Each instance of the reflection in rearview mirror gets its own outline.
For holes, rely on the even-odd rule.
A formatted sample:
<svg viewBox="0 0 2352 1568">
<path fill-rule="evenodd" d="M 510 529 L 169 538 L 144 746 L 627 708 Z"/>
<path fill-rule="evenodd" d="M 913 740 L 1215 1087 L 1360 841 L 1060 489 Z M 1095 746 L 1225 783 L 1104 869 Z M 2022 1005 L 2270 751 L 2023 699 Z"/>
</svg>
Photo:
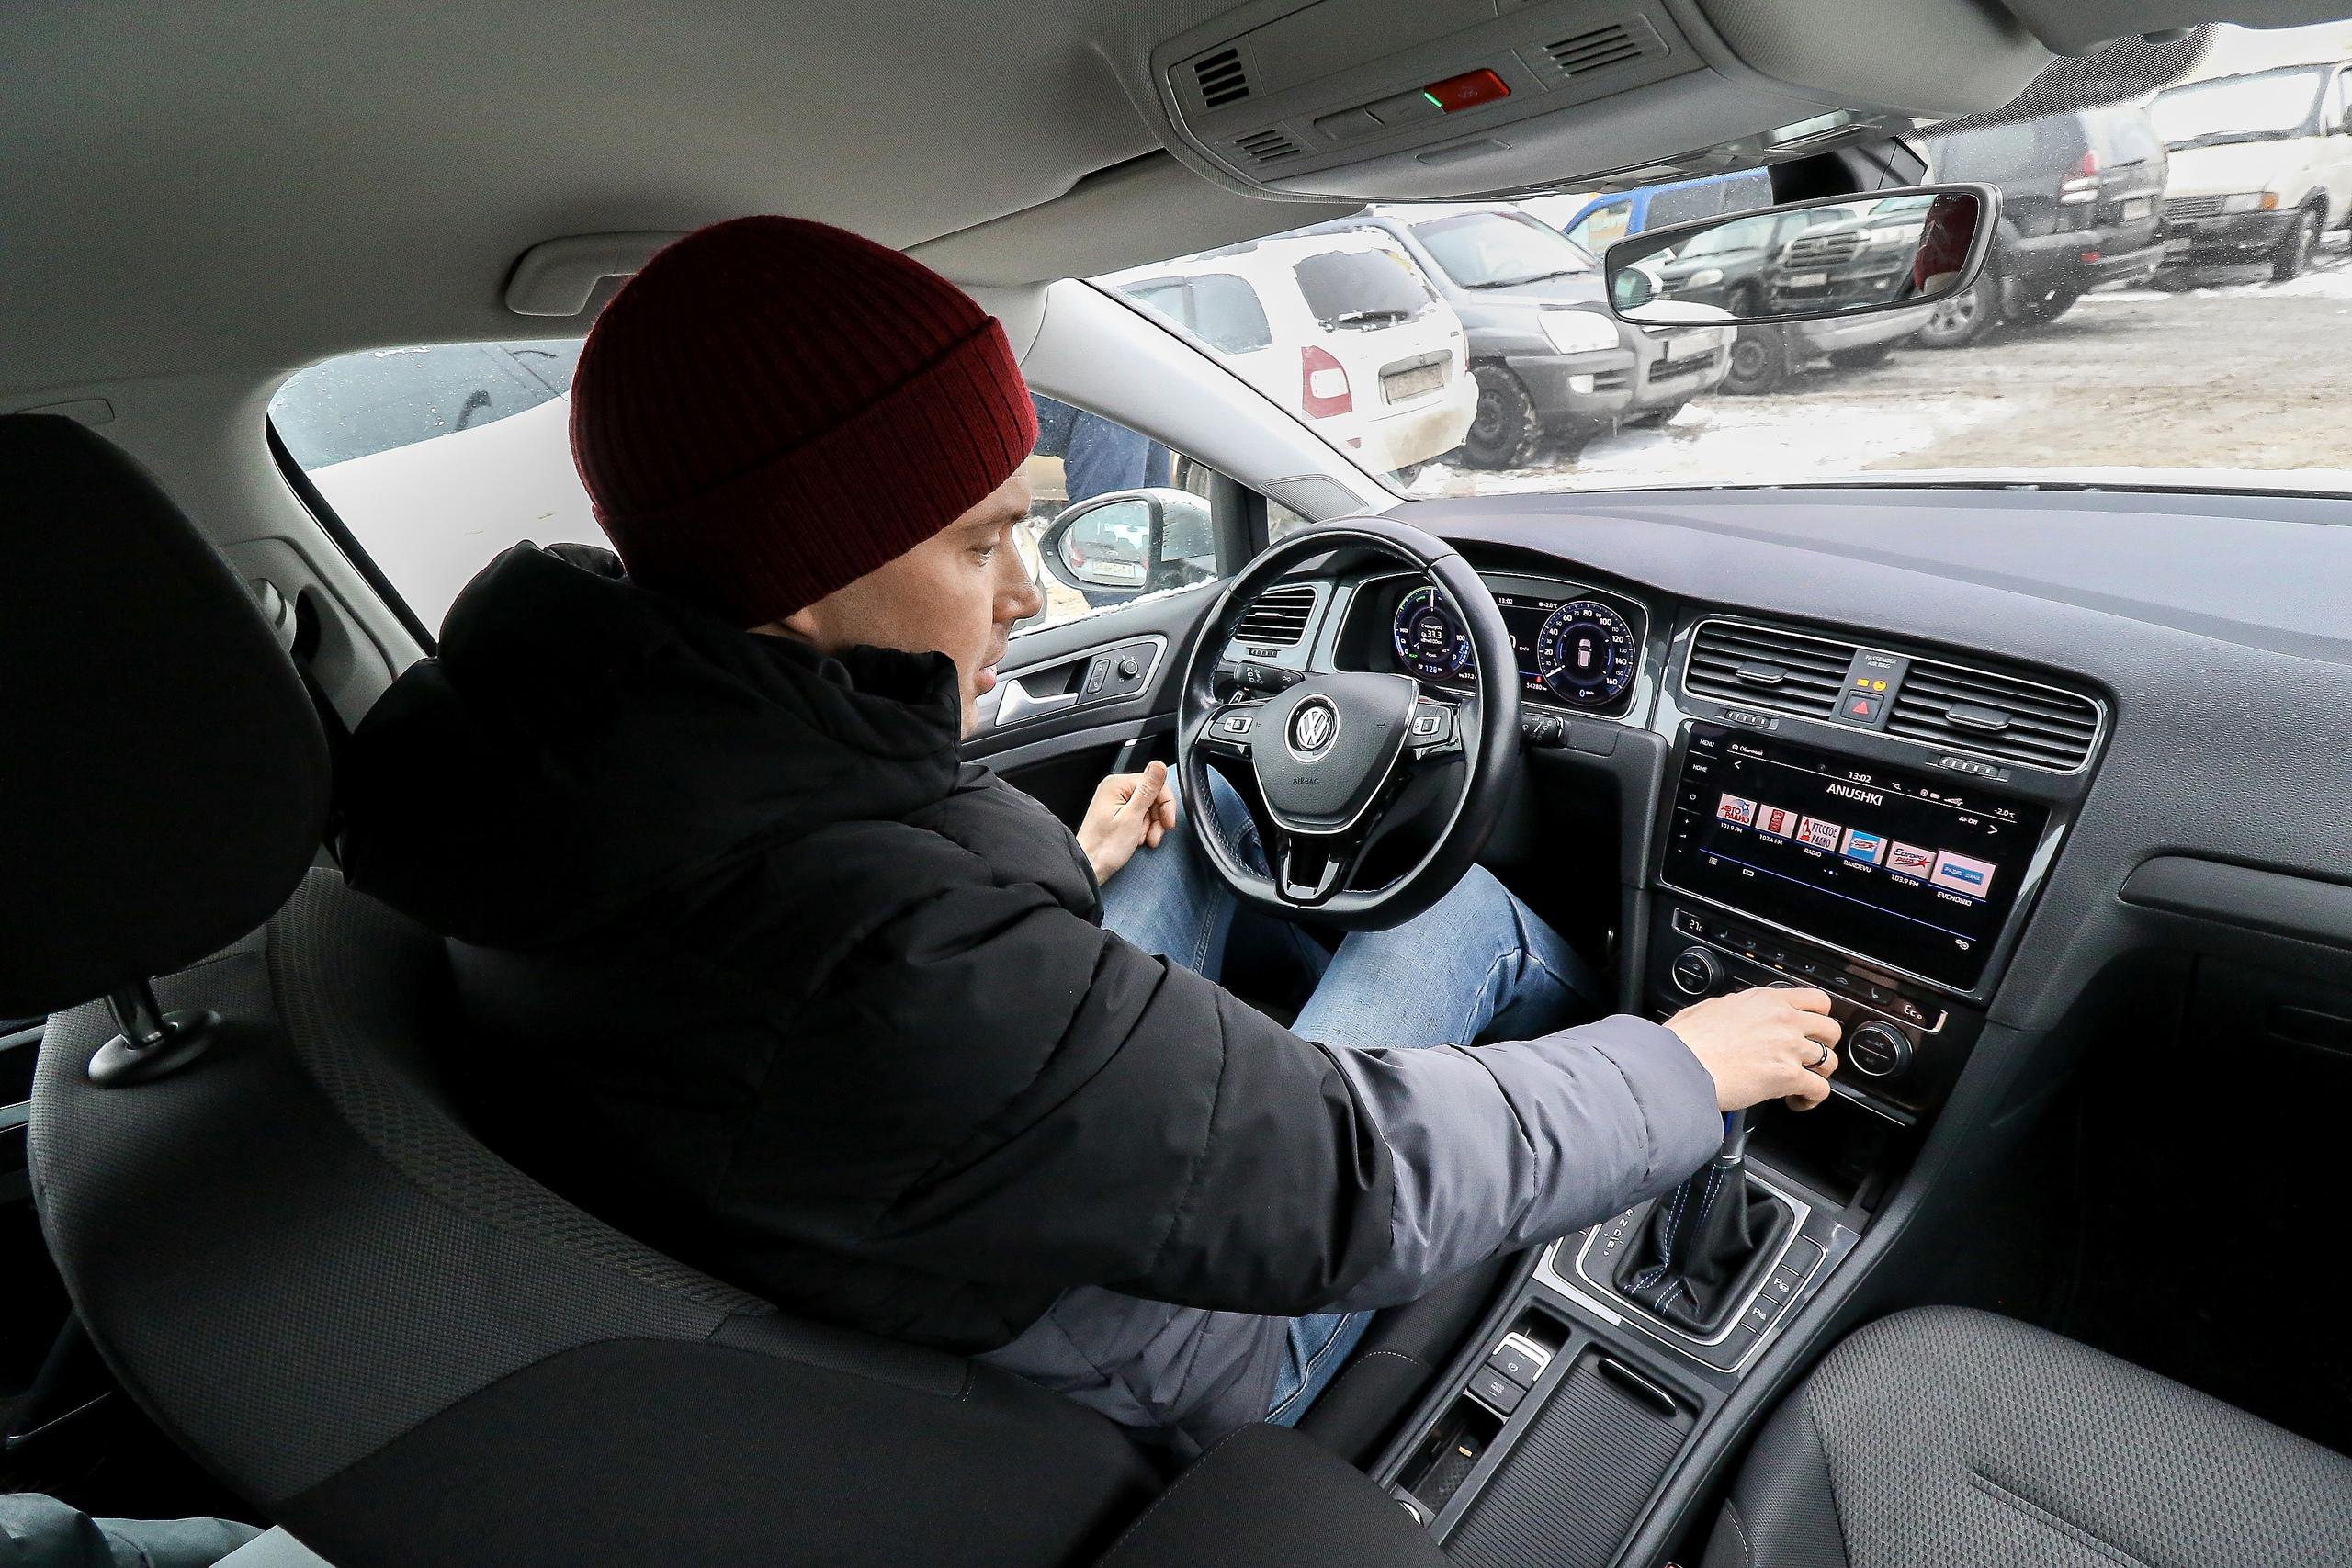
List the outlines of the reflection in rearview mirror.
<svg viewBox="0 0 2352 1568">
<path fill-rule="evenodd" d="M 1690 321 L 1697 315 L 1745 323 L 1822 318 L 1928 305 L 1972 284 L 1990 248 L 1997 215 L 1998 195 L 1986 186 L 1953 186 L 1883 191 L 1773 208 L 1635 234 L 1610 246 L 1606 258 L 1610 309 L 1629 322 L 1656 325 Z"/>
</svg>

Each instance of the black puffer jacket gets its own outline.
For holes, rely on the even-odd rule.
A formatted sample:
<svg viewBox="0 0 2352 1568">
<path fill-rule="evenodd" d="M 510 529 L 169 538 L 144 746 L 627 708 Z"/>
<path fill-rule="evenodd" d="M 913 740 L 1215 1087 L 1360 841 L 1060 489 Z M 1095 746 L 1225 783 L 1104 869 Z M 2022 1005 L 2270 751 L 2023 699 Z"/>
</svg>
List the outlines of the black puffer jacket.
<svg viewBox="0 0 2352 1568">
<path fill-rule="evenodd" d="M 596 1214 L 794 1313 L 989 1358 L 1130 1426 L 1195 1446 L 1265 1414 L 1291 1314 L 1396 1303 L 1498 1252 L 1558 1235 L 1675 1184 L 1721 1137 L 1712 1077 L 1668 1030 L 1624 1016 L 1540 1039 L 1476 1048 L 1327 1050 L 1102 929 L 1092 876 L 1071 835 L 1035 802 L 958 759 L 958 701 L 948 660 L 860 649 L 831 661 L 629 585 L 605 551 L 520 547 L 503 554 L 456 602 L 439 655 L 405 673 L 358 730 L 346 759 L 345 866 L 351 880 L 447 934 L 471 1029 L 450 1066 L 492 1144 Z"/>
<path fill-rule="evenodd" d="M 861 649 L 838 662 L 633 587 L 605 551 L 519 547 L 503 554 L 455 603 L 438 657 L 407 671 L 359 728 L 347 760 L 345 864 L 349 880 L 448 935 L 475 1036 L 454 1065 L 492 1143 L 580 1203 L 650 1243 L 801 1314 L 967 1352 L 1010 1341 L 1074 1284 L 1253 1314 L 1303 1312 L 1340 1297 L 1389 1253 L 1393 1178 L 1387 1150 L 1329 1055 L 1204 982 L 1102 931 L 1092 876 L 1072 837 L 1035 801 L 957 758 L 958 700 L 947 660 Z"/>
</svg>

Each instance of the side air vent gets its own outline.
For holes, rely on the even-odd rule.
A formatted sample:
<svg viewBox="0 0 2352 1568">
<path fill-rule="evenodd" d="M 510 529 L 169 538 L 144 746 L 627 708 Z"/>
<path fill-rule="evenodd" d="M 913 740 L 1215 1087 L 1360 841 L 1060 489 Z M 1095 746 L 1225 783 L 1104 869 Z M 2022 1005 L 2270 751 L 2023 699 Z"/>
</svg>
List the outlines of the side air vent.
<svg viewBox="0 0 2352 1568">
<path fill-rule="evenodd" d="M 1272 587 L 1260 595 L 1240 618 L 1234 634 L 1234 640 L 1258 647 L 1293 647 L 1301 640 L 1313 614 L 1317 597 L 1317 590 L 1309 583 Z"/>
<path fill-rule="evenodd" d="M 1270 164 L 1297 155 L 1301 150 L 1283 130 L 1272 128 L 1238 140 L 1235 144 L 1246 156 L 1260 164 Z"/>
<path fill-rule="evenodd" d="M 1204 107 L 1215 109 L 1250 96 L 1250 87 L 1238 49 L 1228 48 L 1202 57 L 1194 62 L 1193 67 Z"/>
<path fill-rule="evenodd" d="M 2056 772 L 2072 772 L 2086 763 L 2098 739 L 2100 709 L 2086 697 L 2029 681 L 1924 660 L 1914 660 L 1895 694 L 1887 726 L 1889 733 Z"/>
<path fill-rule="evenodd" d="M 1648 52 L 1644 38 L 1619 22 L 1576 34 L 1544 45 L 1544 57 L 1563 78 L 1571 78 L 1639 60 Z"/>
<path fill-rule="evenodd" d="M 1685 689 L 1691 694 L 1746 707 L 1769 709 L 1811 716 L 1831 716 L 1837 710 L 1857 645 L 1781 629 L 1717 620 L 1703 623 L 1695 635 L 1684 676 Z"/>
</svg>

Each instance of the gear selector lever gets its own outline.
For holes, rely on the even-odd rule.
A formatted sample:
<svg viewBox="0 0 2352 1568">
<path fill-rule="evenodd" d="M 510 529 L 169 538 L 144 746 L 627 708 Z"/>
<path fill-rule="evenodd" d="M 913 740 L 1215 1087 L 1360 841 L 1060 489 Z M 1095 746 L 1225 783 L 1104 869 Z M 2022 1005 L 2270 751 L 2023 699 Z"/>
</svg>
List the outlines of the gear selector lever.
<svg viewBox="0 0 2352 1568">
<path fill-rule="evenodd" d="M 1614 1274 L 1618 1292 L 1674 1325 L 1701 1337 L 1713 1337 L 1766 1273 L 1788 1231 L 1793 1215 L 1787 1204 L 1751 1181 L 1746 1168 L 1747 1111 L 1727 1113 L 1724 1140 L 1715 1155 L 1679 1188 L 1657 1201 Z"/>
</svg>

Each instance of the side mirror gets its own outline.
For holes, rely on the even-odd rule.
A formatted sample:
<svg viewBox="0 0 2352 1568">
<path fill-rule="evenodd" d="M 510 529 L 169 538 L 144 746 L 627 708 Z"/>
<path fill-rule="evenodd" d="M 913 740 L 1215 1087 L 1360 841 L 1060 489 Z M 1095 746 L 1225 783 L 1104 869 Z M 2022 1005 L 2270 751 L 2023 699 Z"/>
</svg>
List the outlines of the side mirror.
<svg viewBox="0 0 2352 1568">
<path fill-rule="evenodd" d="M 1047 571 L 1099 606 L 1215 577 L 1215 540 L 1207 502 L 1181 489 L 1155 488 L 1108 492 L 1068 507 L 1040 538 L 1039 548 Z"/>
<path fill-rule="evenodd" d="M 1710 308 L 1708 318 L 1742 325 L 1845 316 L 1930 304 L 1959 293 L 1974 282 L 1989 253 L 1997 226 L 1999 194 L 1987 185 L 1907 187 L 1792 204 L 1765 210 L 1805 214 L 1807 224 L 1784 243 L 1764 254 L 1741 298 L 1758 300 L 1746 314 L 1730 317 Z M 1605 260 L 1610 310 L 1637 326 L 1689 321 L 1702 291 L 1720 295 L 1721 270 L 1700 261 L 1719 248 L 1693 243 L 1735 224 L 1753 225 L 1760 214 L 1749 211 L 1641 233 L 1611 246 Z"/>
</svg>

